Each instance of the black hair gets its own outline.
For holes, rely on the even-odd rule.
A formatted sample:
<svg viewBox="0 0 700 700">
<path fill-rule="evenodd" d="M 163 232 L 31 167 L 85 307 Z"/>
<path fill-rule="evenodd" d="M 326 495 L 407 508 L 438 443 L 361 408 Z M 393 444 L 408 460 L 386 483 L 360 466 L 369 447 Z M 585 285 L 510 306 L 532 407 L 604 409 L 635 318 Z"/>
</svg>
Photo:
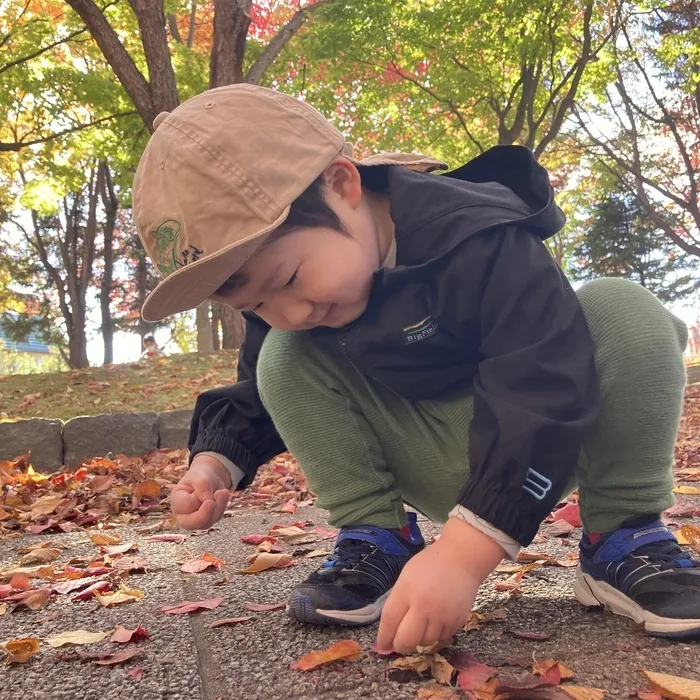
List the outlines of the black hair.
<svg viewBox="0 0 700 700">
<path fill-rule="evenodd" d="M 280 238 L 301 228 L 329 228 L 345 236 L 350 235 L 334 211 L 328 204 L 324 196 L 325 184 L 322 174 L 300 195 L 291 203 L 289 213 L 286 219 L 267 239 L 263 245 L 267 245 Z M 387 178 L 388 166 L 374 166 L 366 168 L 358 167 L 361 177 L 363 186 L 374 191 L 384 191 L 387 186 Z M 213 295 L 223 295 L 249 283 L 247 277 L 238 271 L 226 280 L 216 291 Z"/>
<path fill-rule="evenodd" d="M 154 343 L 156 342 L 154 336 L 152 335 L 147 335 L 149 336 L 145 336 L 143 340 L 144 344 L 148 342 L 152 342 Z"/>
</svg>

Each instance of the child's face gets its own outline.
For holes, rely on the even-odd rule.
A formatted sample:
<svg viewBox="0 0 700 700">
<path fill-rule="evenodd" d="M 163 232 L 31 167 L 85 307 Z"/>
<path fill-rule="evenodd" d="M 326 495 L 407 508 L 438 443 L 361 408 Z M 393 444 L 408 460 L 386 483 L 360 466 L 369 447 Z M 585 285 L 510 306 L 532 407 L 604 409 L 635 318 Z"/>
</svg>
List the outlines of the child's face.
<svg viewBox="0 0 700 700">
<path fill-rule="evenodd" d="M 239 271 L 250 282 L 216 298 L 240 310 L 253 310 L 272 327 L 284 330 L 305 330 L 322 326 L 340 328 L 357 319 L 367 306 L 374 272 L 379 268 L 383 248 L 388 247 L 380 241 L 386 238 L 385 217 L 378 213 L 377 196 L 363 195 L 357 169 L 342 164 L 336 169 L 333 163 L 328 170 L 327 202 L 336 213 L 350 235 L 346 236 L 330 228 L 304 228 L 284 235 L 261 248 Z"/>
</svg>

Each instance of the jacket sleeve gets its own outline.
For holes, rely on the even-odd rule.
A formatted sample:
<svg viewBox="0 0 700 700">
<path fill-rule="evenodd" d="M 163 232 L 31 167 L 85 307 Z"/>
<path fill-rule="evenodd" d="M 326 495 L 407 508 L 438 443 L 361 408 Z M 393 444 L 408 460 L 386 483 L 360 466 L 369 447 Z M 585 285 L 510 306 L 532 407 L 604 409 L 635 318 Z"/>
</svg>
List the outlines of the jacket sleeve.
<svg viewBox="0 0 700 700">
<path fill-rule="evenodd" d="M 243 471 L 245 476 L 238 485 L 238 490 L 247 487 L 253 479 L 258 467 L 286 449 L 284 444 L 262 404 L 257 389 L 255 375 L 258 356 L 269 327 L 254 314 L 244 314 L 246 321 L 245 341 L 239 350 L 238 383 L 204 392 L 197 397 L 191 424 L 188 445 L 190 452 L 190 461 L 200 452 L 211 451 L 224 455 Z"/>
<path fill-rule="evenodd" d="M 459 503 L 526 546 L 532 541 L 542 521 L 556 505 L 575 470 L 583 438 L 600 413 L 599 387 L 594 360 L 594 347 L 581 306 L 573 289 L 541 240 L 530 232 L 510 227 L 492 236 L 492 243 L 486 246 L 478 309 L 480 340 L 478 372 L 474 380 L 474 415 L 470 430 L 470 475 L 459 496 Z"/>
</svg>

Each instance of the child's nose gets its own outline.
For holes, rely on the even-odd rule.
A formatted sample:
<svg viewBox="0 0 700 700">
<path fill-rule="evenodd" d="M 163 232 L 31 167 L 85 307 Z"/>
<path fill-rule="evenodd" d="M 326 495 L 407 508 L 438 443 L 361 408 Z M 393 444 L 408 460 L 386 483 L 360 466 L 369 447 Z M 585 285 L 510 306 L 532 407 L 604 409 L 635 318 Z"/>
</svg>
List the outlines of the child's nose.
<svg viewBox="0 0 700 700">
<path fill-rule="evenodd" d="M 313 303 L 296 299 L 287 299 L 282 302 L 280 311 L 289 325 L 293 327 L 301 326 L 308 322 L 308 318 L 313 312 Z"/>
</svg>

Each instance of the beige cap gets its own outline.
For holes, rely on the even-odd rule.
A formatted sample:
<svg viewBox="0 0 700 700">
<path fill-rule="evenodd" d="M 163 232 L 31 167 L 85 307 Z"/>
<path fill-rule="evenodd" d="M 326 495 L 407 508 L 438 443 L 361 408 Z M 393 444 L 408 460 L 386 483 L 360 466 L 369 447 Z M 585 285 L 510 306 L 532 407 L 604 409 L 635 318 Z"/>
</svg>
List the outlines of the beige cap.
<svg viewBox="0 0 700 700">
<path fill-rule="evenodd" d="M 209 90 L 190 99 L 170 113 L 160 113 L 154 121 L 154 132 L 139 162 L 133 185 L 133 212 L 139 235 L 146 251 L 164 278 L 146 300 L 141 313 L 145 321 L 157 321 L 171 314 L 192 309 L 208 298 L 253 255 L 269 234 L 287 219 L 291 203 L 308 188 L 337 155 L 344 155 L 360 166 L 394 164 L 425 172 L 448 167 L 442 162 L 419 154 L 381 153 L 357 162 L 352 156 L 352 148 L 338 131 L 313 106 L 277 91 L 248 84 L 237 84 Z"/>
</svg>

